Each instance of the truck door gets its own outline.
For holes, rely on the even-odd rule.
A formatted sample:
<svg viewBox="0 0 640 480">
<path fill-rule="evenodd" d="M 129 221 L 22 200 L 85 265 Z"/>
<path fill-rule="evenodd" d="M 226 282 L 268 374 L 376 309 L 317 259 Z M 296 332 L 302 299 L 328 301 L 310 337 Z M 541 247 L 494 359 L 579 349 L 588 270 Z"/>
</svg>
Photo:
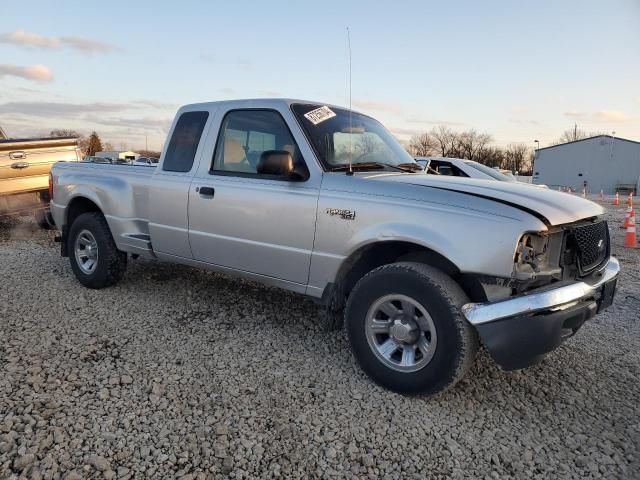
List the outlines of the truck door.
<svg viewBox="0 0 640 480">
<path fill-rule="evenodd" d="M 154 250 L 160 256 L 166 255 L 187 258 L 192 258 L 188 235 L 188 194 L 197 164 L 195 160 L 199 154 L 200 140 L 209 116 L 208 111 L 184 111 L 178 112 L 168 145 L 152 178 L 152 184 L 149 190 L 149 230 Z"/>
<path fill-rule="evenodd" d="M 189 237 L 194 259 L 211 264 L 279 279 L 304 285 L 308 282 L 309 267 L 315 232 L 316 210 L 321 177 L 316 172 L 300 181 L 259 173 L 258 164 L 265 153 L 276 151 L 289 153 L 298 167 L 309 172 L 298 143 L 280 113 L 274 110 L 256 109 L 229 110 L 221 120 L 213 156 L 198 172 L 189 191 Z"/>
</svg>

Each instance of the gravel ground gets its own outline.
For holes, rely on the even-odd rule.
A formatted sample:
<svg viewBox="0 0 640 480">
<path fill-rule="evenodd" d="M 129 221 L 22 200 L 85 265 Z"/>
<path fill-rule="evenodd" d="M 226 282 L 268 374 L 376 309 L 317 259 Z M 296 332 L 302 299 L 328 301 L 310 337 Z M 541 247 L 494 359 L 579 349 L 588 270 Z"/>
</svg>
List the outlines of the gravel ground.
<svg viewBox="0 0 640 480">
<path fill-rule="evenodd" d="M 28 218 L 0 222 L 0 478 L 253 478 L 258 477 L 315 478 L 640 478 L 640 250 L 622 249 L 622 206 L 609 215 L 613 233 L 613 250 L 624 265 L 616 303 L 535 368 L 507 374 L 494 365 L 486 353 L 481 352 L 471 373 L 452 390 L 430 399 L 401 397 L 373 385 L 356 366 L 343 332 L 325 332 L 317 325 L 322 311 L 302 296 L 191 268 L 143 260 L 131 261 L 126 277 L 118 286 L 97 292 L 82 288 L 74 278 L 67 260 L 60 257 L 51 232 L 40 232 Z"/>
</svg>

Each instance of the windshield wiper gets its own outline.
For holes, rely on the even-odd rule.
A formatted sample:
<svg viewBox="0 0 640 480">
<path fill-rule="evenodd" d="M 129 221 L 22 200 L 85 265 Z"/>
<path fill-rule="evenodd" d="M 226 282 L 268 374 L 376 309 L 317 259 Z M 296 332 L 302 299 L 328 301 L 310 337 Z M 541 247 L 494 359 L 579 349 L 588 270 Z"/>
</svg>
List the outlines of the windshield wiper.
<svg viewBox="0 0 640 480">
<path fill-rule="evenodd" d="M 409 162 L 397 165 L 397 168 L 401 169 L 405 171 L 413 172 L 422 171 L 424 170 L 424 167 L 423 167 L 417 163 Z"/>
<path fill-rule="evenodd" d="M 379 169 L 389 168 L 400 171 L 408 171 L 404 168 L 400 168 L 399 166 L 377 162 L 360 162 L 354 163 L 351 166 L 347 164 L 337 165 L 332 167 L 330 171 L 348 171 L 350 168 L 354 170 L 361 168 L 370 170 Z"/>
</svg>

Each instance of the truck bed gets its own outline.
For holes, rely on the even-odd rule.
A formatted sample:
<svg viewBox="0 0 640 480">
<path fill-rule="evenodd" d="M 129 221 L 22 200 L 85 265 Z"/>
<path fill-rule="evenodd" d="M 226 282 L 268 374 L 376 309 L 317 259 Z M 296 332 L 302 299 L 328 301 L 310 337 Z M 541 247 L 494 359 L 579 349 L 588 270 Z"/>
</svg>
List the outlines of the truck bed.
<svg viewBox="0 0 640 480">
<path fill-rule="evenodd" d="M 65 174 L 67 182 L 84 186 L 82 190 L 77 190 L 76 194 L 81 194 L 95 203 L 104 207 L 105 217 L 119 247 L 132 253 L 147 254 L 152 252 L 148 226 L 149 220 L 149 181 L 154 171 L 154 168 L 124 164 L 119 164 L 84 162 L 70 164 L 58 163 L 56 169 L 62 172 L 66 170 Z M 73 202 L 73 197 L 68 198 L 61 195 L 53 198 L 52 205 L 67 205 Z"/>
</svg>

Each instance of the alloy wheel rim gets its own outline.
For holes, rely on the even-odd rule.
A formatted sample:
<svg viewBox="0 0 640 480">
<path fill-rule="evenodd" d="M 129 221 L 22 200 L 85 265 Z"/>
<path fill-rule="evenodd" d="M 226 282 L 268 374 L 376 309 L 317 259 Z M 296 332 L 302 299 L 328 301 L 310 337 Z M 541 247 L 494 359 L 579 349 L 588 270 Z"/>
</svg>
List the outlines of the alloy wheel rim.
<svg viewBox="0 0 640 480">
<path fill-rule="evenodd" d="M 82 230 L 76 238 L 74 248 L 76 262 L 81 271 L 86 274 L 92 274 L 96 269 L 98 261 L 98 247 L 97 242 L 93 234 L 87 230 Z"/>
<path fill-rule="evenodd" d="M 365 328 L 368 344 L 377 358 L 388 367 L 394 370 L 404 372 L 415 372 L 429 364 L 435 353 L 437 342 L 437 334 L 433 320 L 425 308 L 416 300 L 405 295 L 397 294 L 391 294 L 380 298 L 373 303 L 369 309 L 366 317 Z"/>
</svg>

